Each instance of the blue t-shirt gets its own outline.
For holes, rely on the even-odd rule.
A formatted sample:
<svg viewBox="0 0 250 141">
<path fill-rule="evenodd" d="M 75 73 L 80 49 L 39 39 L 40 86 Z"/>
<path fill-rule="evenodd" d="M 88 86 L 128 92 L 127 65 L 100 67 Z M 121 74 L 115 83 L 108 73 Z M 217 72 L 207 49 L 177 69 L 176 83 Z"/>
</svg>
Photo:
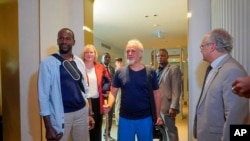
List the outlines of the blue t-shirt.
<svg viewBox="0 0 250 141">
<path fill-rule="evenodd" d="M 81 90 L 79 86 L 78 81 L 73 79 L 71 76 L 65 69 L 61 64 L 60 67 L 60 72 L 61 88 L 63 104 L 64 108 L 64 112 L 66 113 L 73 112 L 79 110 L 85 106 L 86 104 L 81 92 Z M 73 65 L 80 75 L 80 81 L 82 78 L 82 76 L 76 65 L 77 64 L 73 61 L 69 62 Z"/>
<path fill-rule="evenodd" d="M 120 115 L 121 117 L 129 119 L 141 119 L 153 115 L 151 114 L 150 101 L 150 97 L 148 80 L 146 70 L 146 68 L 143 69 L 138 71 L 134 71 L 130 69 L 130 68 L 126 66 L 118 70 L 115 74 L 112 86 L 117 88 L 121 88 L 121 96 Z M 152 77 L 152 89 L 156 91 L 159 87 L 157 80 L 156 73 L 152 68 L 150 73 Z"/>
</svg>

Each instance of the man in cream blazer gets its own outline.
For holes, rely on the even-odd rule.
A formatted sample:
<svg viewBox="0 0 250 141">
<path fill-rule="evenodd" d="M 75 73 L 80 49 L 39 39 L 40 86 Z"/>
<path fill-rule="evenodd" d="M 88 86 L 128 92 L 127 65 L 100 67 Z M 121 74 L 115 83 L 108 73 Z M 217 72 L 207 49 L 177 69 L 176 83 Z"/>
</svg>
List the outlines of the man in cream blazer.
<svg viewBox="0 0 250 141">
<path fill-rule="evenodd" d="M 194 125 L 194 137 L 199 141 L 230 141 L 230 125 L 235 124 L 249 124 L 249 103 L 248 99 L 240 97 L 232 93 L 232 84 L 234 80 L 238 77 L 242 76 L 246 76 L 247 74 L 243 67 L 230 55 L 232 48 L 232 38 L 226 30 L 220 29 L 216 29 L 206 34 L 202 41 L 201 46 L 201 52 L 203 56 L 203 60 L 208 62 L 212 68 L 212 69 L 207 76 L 202 91 L 201 95 L 197 104 Z"/>
<path fill-rule="evenodd" d="M 159 66 L 157 70 L 158 81 L 159 85 L 159 89 L 161 97 L 161 115 L 164 122 L 165 127 L 169 137 L 170 141 L 178 141 L 178 130 L 175 124 L 175 119 L 176 115 L 180 112 L 179 108 L 180 106 L 179 102 L 181 94 L 181 88 L 182 76 L 181 71 L 179 66 L 174 65 L 170 65 L 168 62 L 168 53 L 166 49 L 159 49 L 157 53 L 157 60 L 159 64 Z"/>
</svg>

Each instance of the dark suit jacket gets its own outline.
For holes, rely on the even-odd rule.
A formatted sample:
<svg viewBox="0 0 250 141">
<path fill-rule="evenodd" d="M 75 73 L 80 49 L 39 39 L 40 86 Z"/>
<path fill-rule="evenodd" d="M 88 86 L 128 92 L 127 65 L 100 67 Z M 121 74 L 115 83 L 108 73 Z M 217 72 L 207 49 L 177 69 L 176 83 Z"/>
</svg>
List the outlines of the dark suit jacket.
<svg viewBox="0 0 250 141">
<path fill-rule="evenodd" d="M 115 72 L 115 68 L 113 66 L 109 65 L 108 64 L 108 68 L 111 75 L 111 79 L 115 78 L 114 77 Z M 106 68 L 106 65 L 102 64 L 105 68 Z"/>
<path fill-rule="evenodd" d="M 243 76 L 247 76 L 247 74 L 243 67 L 234 59 L 228 54 L 219 64 L 216 68 L 213 69 L 211 76 L 207 83 L 205 88 L 203 90 L 202 96 L 197 106 L 196 113 L 197 118 L 194 122 L 194 135 L 197 130 L 197 137 L 198 141 L 229 141 L 230 136 L 229 129 L 231 124 L 249 124 L 249 100 L 245 98 L 240 97 L 232 93 L 232 89 L 231 91 L 233 81 L 238 77 Z"/>
<path fill-rule="evenodd" d="M 113 80 L 115 72 L 115 68 L 110 65 L 108 66 L 109 68 L 109 70 L 111 74 L 111 77 Z"/>
</svg>

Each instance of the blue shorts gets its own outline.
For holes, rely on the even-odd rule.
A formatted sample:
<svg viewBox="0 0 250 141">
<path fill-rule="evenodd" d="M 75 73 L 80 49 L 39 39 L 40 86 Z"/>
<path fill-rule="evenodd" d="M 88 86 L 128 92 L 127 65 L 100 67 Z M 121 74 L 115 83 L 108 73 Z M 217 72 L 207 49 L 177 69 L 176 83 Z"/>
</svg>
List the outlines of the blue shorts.
<svg viewBox="0 0 250 141">
<path fill-rule="evenodd" d="M 135 137 L 137 136 L 137 141 L 152 141 L 153 139 L 153 129 L 152 117 L 150 116 L 143 119 L 135 119 L 137 120 L 126 119 L 121 117 L 119 118 L 118 131 L 118 140 L 121 141 L 135 141 Z"/>
</svg>

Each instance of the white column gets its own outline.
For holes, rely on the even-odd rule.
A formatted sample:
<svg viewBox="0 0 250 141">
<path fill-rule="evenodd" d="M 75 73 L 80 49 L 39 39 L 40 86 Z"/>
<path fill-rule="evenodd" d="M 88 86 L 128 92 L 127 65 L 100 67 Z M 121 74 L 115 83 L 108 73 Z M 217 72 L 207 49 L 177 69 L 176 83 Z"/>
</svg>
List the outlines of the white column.
<svg viewBox="0 0 250 141">
<path fill-rule="evenodd" d="M 192 141 L 196 139 L 193 139 L 193 124 L 196 106 L 198 99 L 199 98 L 202 85 L 203 78 L 205 74 L 205 70 L 207 64 L 202 61 L 202 56 L 200 52 L 200 44 L 203 37 L 211 28 L 210 21 L 210 0 L 189 0 L 189 1 L 188 5 L 189 9 L 188 11 L 192 13 L 192 17 L 189 20 L 188 46 L 188 66 L 189 94 L 189 117 L 188 136 L 189 136 L 187 140 Z"/>
<path fill-rule="evenodd" d="M 84 38 L 82 29 L 83 23 L 83 0 L 20 0 L 18 1 L 19 33 L 19 44 L 20 72 L 20 96 L 21 130 L 21 141 L 40 141 L 45 137 L 41 132 L 41 120 L 40 120 L 37 95 L 37 74 L 39 64 L 41 60 L 51 53 L 58 50 L 57 43 L 57 31 L 63 27 L 71 28 L 75 34 L 76 43 L 73 49 L 75 54 L 79 54 L 83 46 L 84 42 Z"/>
<path fill-rule="evenodd" d="M 32 2 L 29 0 L 18 0 L 18 14 L 19 22 L 18 20 L 19 32 L 19 59 L 20 87 L 20 109 L 21 137 L 20 141 L 35 141 L 33 140 L 41 141 L 41 120 L 40 120 L 37 95 L 37 73 L 39 62 L 39 30 L 39 0 L 33 0 Z"/>
</svg>

